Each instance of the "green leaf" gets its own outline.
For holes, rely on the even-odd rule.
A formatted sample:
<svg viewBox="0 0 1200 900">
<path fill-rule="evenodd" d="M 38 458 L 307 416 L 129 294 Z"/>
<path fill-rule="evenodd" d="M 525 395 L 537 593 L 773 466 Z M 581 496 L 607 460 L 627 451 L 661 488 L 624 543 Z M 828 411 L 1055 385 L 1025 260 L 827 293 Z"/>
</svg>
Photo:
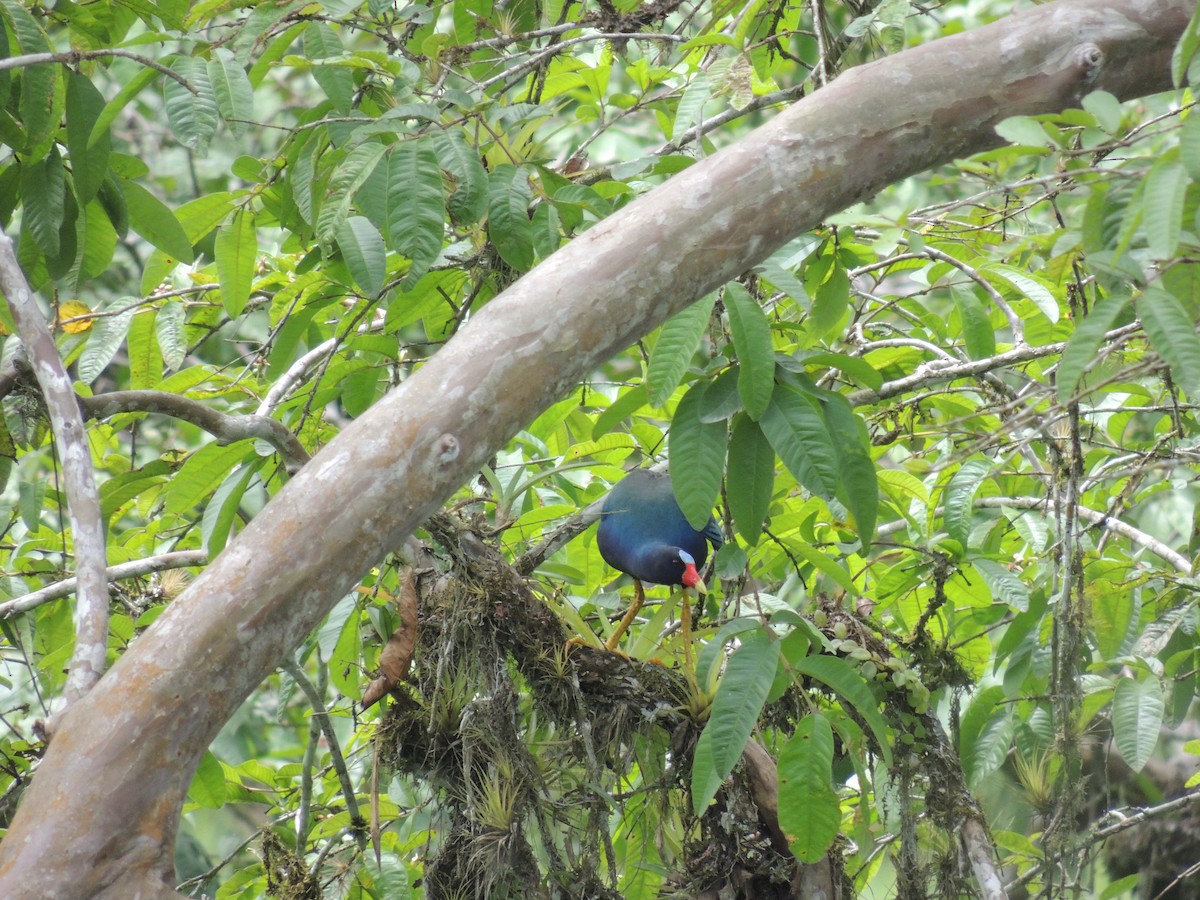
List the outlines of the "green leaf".
<svg viewBox="0 0 1200 900">
<path fill-rule="evenodd" d="M 206 750 L 201 760 L 196 773 L 188 790 L 188 798 L 198 806 L 211 809 L 219 809 L 225 804 L 226 794 L 226 780 L 223 768 L 211 751 Z"/>
<path fill-rule="evenodd" d="M 488 174 L 481 161 L 479 151 L 468 143 L 460 129 L 446 129 L 435 134 L 433 140 L 440 165 L 450 176 L 453 182 L 453 188 L 448 201 L 448 211 L 455 224 L 466 226 L 475 224 L 482 220 L 487 211 L 488 197 Z"/>
<path fill-rule="evenodd" d="M 842 563 L 832 558 L 827 554 L 805 542 L 789 542 L 789 548 L 797 556 L 802 557 L 810 563 L 819 571 L 827 575 L 848 593 L 853 596 L 861 595 L 861 589 L 855 584 L 852 576 Z"/>
<path fill-rule="evenodd" d="M 709 521 L 719 491 L 725 458 L 726 428 L 724 423 L 703 423 L 699 416 L 706 387 L 705 382 L 696 382 L 678 403 L 671 425 L 669 465 L 674 491 L 680 507 L 691 525 L 698 530 L 703 529 Z"/>
<path fill-rule="evenodd" d="M 17 107 L 25 135 L 25 145 L 14 149 L 23 150 L 32 149 L 43 143 L 58 125 L 55 115 L 55 94 L 61 88 L 58 78 L 59 64 L 27 65 L 21 69 L 20 94 Z M 27 9 L 27 5 L 16 0 L 4 0 L 4 9 L 20 54 L 50 53 L 51 45 L 42 27 Z M 8 49 L 8 34 L 6 40 L 6 52 Z"/>
<path fill-rule="evenodd" d="M 87 77 L 73 70 L 67 70 L 66 115 L 66 134 L 76 198 L 81 206 L 86 206 L 96 195 L 108 171 L 110 150 L 110 137 L 107 129 L 102 130 L 96 141 L 91 143 L 92 133 L 104 108 L 104 97 Z"/>
<path fill-rule="evenodd" d="M 646 377 L 651 406 L 662 406 L 671 396 L 687 369 L 707 328 L 715 302 L 715 294 L 710 294 L 673 316 L 661 327 L 658 338 L 651 352 Z"/>
<path fill-rule="evenodd" d="M 831 442 L 838 456 L 838 468 L 842 490 L 839 495 L 853 517 L 864 552 L 870 547 L 874 537 L 878 505 L 878 485 L 875 466 L 869 451 L 870 444 L 866 429 L 845 398 L 839 394 L 829 392 L 822 404 L 826 424 Z"/>
<path fill-rule="evenodd" d="M 360 614 L 353 608 L 344 623 L 332 653 L 329 663 L 330 683 L 345 697 L 358 698 L 361 694 L 360 686 L 362 642 L 360 632 Z"/>
<path fill-rule="evenodd" d="M 131 226 L 142 237 L 169 256 L 184 263 L 190 263 L 195 259 L 192 245 L 179 221 L 167 206 L 139 183 L 121 178 L 120 183 L 124 196 Z"/>
<path fill-rule="evenodd" d="M 839 461 L 822 416 L 812 401 L 793 390 L 780 386 L 774 392 L 771 403 L 759 423 L 763 432 L 784 464 L 800 484 L 824 499 L 831 499 L 836 495 L 840 479 L 838 469 Z"/>
<path fill-rule="evenodd" d="M 1150 343 L 1168 365 L 1175 383 L 1190 397 L 1195 398 L 1200 387 L 1200 338 L 1197 334 L 1195 323 L 1175 297 L 1156 286 L 1151 286 L 1137 299 L 1135 309 Z"/>
<path fill-rule="evenodd" d="M 234 135 L 239 137 L 255 119 L 253 88 L 243 67 L 239 64 L 231 50 L 218 46 L 207 63 L 207 73 L 218 111 Z"/>
<path fill-rule="evenodd" d="M 326 195 L 321 204 L 316 225 L 317 237 L 323 247 L 332 246 L 338 231 L 349 215 L 350 208 L 359 190 L 368 180 L 388 148 L 376 141 L 369 141 L 358 146 L 338 165 L 330 178 Z"/>
<path fill-rule="evenodd" d="M 1193 107 L 1185 120 L 1179 133 L 1180 147 L 1180 160 L 1190 178 L 1194 181 L 1200 181 L 1200 113 Z"/>
<path fill-rule="evenodd" d="M 948 535 L 965 549 L 968 545 L 972 525 L 974 496 L 981 483 L 991 470 L 991 465 L 987 460 L 976 459 L 965 462 L 950 479 L 943 493 L 944 523 Z"/>
<path fill-rule="evenodd" d="M 849 278 L 844 268 L 839 264 L 835 264 L 827 279 L 819 285 L 814 295 L 810 321 L 815 334 L 826 335 L 834 328 L 839 325 L 849 304 L 849 293 L 850 285 Z"/>
<path fill-rule="evenodd" d="M 994 599 L 1004 603 L 1017 612 L 1023 612 L 1029 608 L 1030 595 L 1028 588 L 1019 576 L 1000 563 L 989 559 L 977 559 L 972 562 L 974 567 L 981 576 L 991 592 Z"/>
<path fill-rule="evenodd" d="M 185 361 L 187 350 L 187 342 L 185 330 L 186 313 L 183 305 L 180 301 L 172 299 L 160 307 L 155 317 L 156 335 L 166 369 L 173 372 L 179 370 Z"/>
<path fill-rule="evenodd" d="M 48 257 L 57 257 L 60 249 L 60 231 L 63 221 L 66 199 L 65 171 L 57 147 L 52 147 L 46 157 L 40 162 L 22 167 L 21 188 L 23 223 L 33 236 L 37 244 Z"/>
<path fill-rule="evenodd" d="M 1102 90 L 1092 92 L 1083 98 L 1082 104 L 1083 108 L 1094 116 L 1102 129 L 1113 135 L 1117 134 L 1121 128 L 1122 111 L 1120 102 L 1114 95 Z"/>
<path fill-rule="evenodd" d="M 1151 255 L 1157 260 L 1165 260 L 1174 256 L 1179 243 L 1183 222 L 1184 205 L 1188 182 L 1188 176 L 1182 164 L 1173 158 L 1166 158 L 1159 161 L 1151 170 L 1144 183 L 1142 198 L 1143 214 L 1143 227 Z"/>
<path fill-rule="evenodd" d="M 210 496 L 225 480 L 233 468 L 246 457 L 248 442 L 239 441 L 226 446 L 210 442 L 194 452 L 185 460 L 163 491 L 164 511 L 168 514 L 178 515 L 188 513 Z"/>
<path fill-rule="evenodd" d="M 340 114 L 348 115 L 353 111 L 355 86 L 353 74 L 348 68 L 317 65 L 311 69 L 311 74 L 324 91 Z M 303 37 L 304 56 L 312 61 L 343 56 L 345 51 L 337 34 L 330 26 L 322 22 L 314 22 L 305 31 Z"/>
<path fill-rule="evenodd" d="M 780 642 L 764 628 L 742 638 L 741 644 L 730 658 L 714 699 L 710 717 L 700 738 L 700 744 L 707 744 L 708 763 L 707 771 L 700 770 L 693 763 L 692 790 L 693 807 L 698 815 L 708 807 L 720 785 L 738 762 L 754 728 L 775 676 L 780 650 Z"/>
<path fill-rule="evenodd" d="M 250 483 L 266 458 L 258 457 L 248 465 L 243 465 L 242 470 L 234 469 L 228 476 L 214 494 L 211 500 L 205 507 L 201 523 L 201 535 L 204 549 L 208 552 L 210 560 L 214 558 L 224 549 L 238 514 L 239 505 Z"/>
<path fill-rule="evenodd" d="M 168 123 L 177 140 L 200 156 L 205 156 L 209 144 L 215 133 L 219 118 L 218 109 L 207 67 L 203 60 L 190 57 L 178 57 L 170 64 L 170 69 L 188 82 L 195 92 L 169 77 L 163 79 L 164 101 Z"/>
<path fill-rule="evenodd" d="M 995 331 L 989 320 L 987 312 L 982 302 L 972 290 L 956 289 L 951 292 L 959 312 L 964 344 L 969 357 L 973 359 L 983 359 L 994 355 L 996 351 Z"/>
<path fill-rule="evenodd" d="M 444 187 L 435 149 L 429 140 L 403 142 L 391 150 L 386 168 L 387 183 L 384 195 L 387 199 L 388 211 L 385 239 L 388 245 L 412 260 L 405 282 L 406 289 L 410 289 L 427 271 L 443 248 L 445 210 Z"/>
<path fill-rule="evenodd" d="M 253 218 L 247 210 L 239 209 L 218 228 L 214 246 L 215 258 L 221 292 L 222 303 L 231 319 L 240 317 L 248 302 L 258 259 L 258 242 Z"/>
<path fill-rule="evenodd" d="M 387 271 L 386 258 L 386 248 L 382 237 L 370 220 L 361 216 L 351 216 L 339 229 L 337 237 L 338 246 L 354 280 L 364 295 L 375 299 L 381 292 Z"/>
<path fill-rule="evenodd" d="M 702 71 L 695 75 L 685 89 L 676 109 L 671 135 L 671 140 L 678 140 L 687 130 L 701 121 L 704 107 L 711 97 L 711 86 L 708 76 Z"/>
<path fill-rule="evenodd" d="M 650 401 L 644 384 L 639 384 L 621 394 L 596 419 L 590 436 L 593 441 L 613 430 L 618 424 L 638 410 L 645 406 Z"/>
<path fill-rule="evenodd" d="M 84 384 L 91 384 L 106 368 L 125 341 L 136 310 L 134 298 L 124 297 L 115 302 L 117 308 L 129 307 L 118 315 L 107 315 L 97 318 L 88 333 L 87 342 L 77 362 L 77 376 Z"/>
<path fill-rule="evenodd" d="M 501 258 L 518 272 L 524 272 L 533 267 L 534 259 L 532 223 L 529 217 L 529 207 L 533 199 L 528 170 L 503 163 L 489 174 L 488 195 L 488 235 Z"/>
<path fill-rule="evenodd" d="M 841 821 L 840 802 L 833 787 L 832 770 L 834 747 L 832 727 L 824 716 L 815 712 L 802 719 L 780 753 L 778 764 L 779 823 L 796 858 L 803 863 L 813 863 L 822 858 L 836 839 Z"/>
<path fill-rule="evenodd" d="M 879 390 L 884 382 L 883 377 L 877 369 L 860 357 L 830 352 L 816 352 L 803 356 L 804 365 L 824 365 L 839 369 L 847 375 L 875 391 Z"/>
<path fill-rule="evenodd" d="M 774 483 L 775 453 L 758 424 L 745 414 L 739 414 L 735 417 L 728 449 L 727 495 L 730 509 L 739 534 L 751 546 L 757 543 L 770 507 Z"/>
<path fill-rule="evenodd" d="M 1114 739 L 1118 750 L 1125 761 L 1135 773 L 1142 770 L 1152 754 L 1157 744 L 1165 710 L 1162 688 L 1158 678 L 1148 674 L 1142 682 L 1131 678 L 1121 678 L 1117 683 L 1113 697 L 1113 719 Z"/>
<path fill-rule="evenodd" d="M 156 316 L 154 312 L 143 311 L 132 318 L 128 333 L 128 349 L 131 386 L 135 389 L 148 389 L 156 387 L 162 381 L 162 356 L 157 343 L 155 322 Z"/>
<path fill-rule="evenodd" d="M 998 276 L 1008 282 L 1035 305 L 1052 324 L 1059 320 L 1060 312 L 1058 301 L 1047 287 L 1029 274 L 1005 265 L 994 264 L 988 267 L 987 271 Z"/>
<path fill-rule="evenodd" d="M 1130 303 L 1130 297 L 1122 294 L 1108 294 L 1103 296 L 1083 320 L 1078 323 L 1061 357 L 1056 376 L 1056 393 L 1060 402 L 1067 403 L 1074 395 L 1077 387 L 1087 367 L 1092 364 L 1107 332 L 1112 329 L 1117 319 Z"/>
<path fill-rule="evenodd" d="M 770 401 L 774 384 L 775 360 L 769 321 L 760 306 L 740 283 L 732 282 L 725 288 L 724 301 L 729 318 L 733 341 L 739 363 L 738 389 L 746 412 L 754 421 L 761 417 Z"/>
<path fill-rule="evenodd" d="M 839 657 L 822 654 L 805 657 L 791 663 L 793 671 L 819 681 L 838 694 L 844 703 L 849 705 L 871 730 L 876 740 L 875 750 L 882 756 L 886 765 L 891 767 L 891 734 L 878 708 L 878 704 L 865 680 L 857 668 Z"/>
<path fill-rule="evenodd" d="M 155 69 L 147 67 L 137 70 L 105 106 L 94 124 L 88 142 L 89 147 L 95 147 L 108 138 L 110 125 L 138 93 L 161 76 Z"/>
<path fill-rule="evenodd" d="M 1184 80 L 1200 42 L 1200 8 L 1196 8 L 1193 13 L 1183 34 L 1173 50 L 1171 61 L 1171 73 L 1174 86 L 1178 88 L 1184 86 Z"/>
</svg>

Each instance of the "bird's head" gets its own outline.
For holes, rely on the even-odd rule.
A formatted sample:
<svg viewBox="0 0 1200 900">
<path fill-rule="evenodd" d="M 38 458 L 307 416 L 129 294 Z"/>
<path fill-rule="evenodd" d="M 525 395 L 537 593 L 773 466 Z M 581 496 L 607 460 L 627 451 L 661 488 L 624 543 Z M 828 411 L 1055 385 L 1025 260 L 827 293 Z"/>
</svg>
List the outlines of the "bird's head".
<svg viewBox="0 0 1200 900">
<path fill-rule="evenodd" d="M 683 571 L 681 577 L 681 582 L 685 589 L 690 588 L 694 589 L 700 594 L 707 594 L 707 589 L 697 570 L 694 557 L 686 551 L 679 549 L 678 557 L 683 566 Z"/>
</svg>

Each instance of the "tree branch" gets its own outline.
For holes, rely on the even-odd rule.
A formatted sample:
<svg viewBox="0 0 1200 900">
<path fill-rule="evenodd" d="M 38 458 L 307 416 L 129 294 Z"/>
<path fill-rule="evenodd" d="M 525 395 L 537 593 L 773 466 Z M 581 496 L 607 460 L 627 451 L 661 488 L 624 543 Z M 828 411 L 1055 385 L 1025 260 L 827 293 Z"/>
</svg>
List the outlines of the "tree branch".
<svg viewBox="0 0 1200 900">
<path fill-rule="evenodd" d="M 71 525 L 73 549 L 79 587 L 75 615 L 75 646 L 64 690 L 64 697 L 68 706 L 91 690 L 105 670 L 108 635 L 108 590 L 106 574 L 106 538 L 89 446 L 72 384 L 47 324 L 16 258 L 10 237 L 0 232 L 0 290 L 7 301 L 47 407 L 51 427 L 61 459 Z"/>
<path fill-rule="evenodd" d="M 219 412 L 198 401 L 165 391 L 145 390 L 130 390 L 113 392 L 79 398 L 79 403 L 88 418 L 107 418 L 121 413 L 140 412 L 163 414 L 192 423 L 216 437 L 219 444 L 227 444 L 246 439 L 261 439 L 271 444 L 279 453 L 289 474 L 294 474 L 311 459 L 302 444 L 286 426 L 266 415 L 238 415 Z"/>
<path fill-rule="evenodd" d="M 202 550 L 176 551 L 111 566 L 106 569 L 106 580 L 118 581 L 172 569 L 207 565 L 208 553 Z M 48 602 L 66 597 L 76 592 L 78 580 L 73 577 L 52 584 L 31 593 L 0 603 L 0 621 L 33 609 Z"/>
<path fill-rule="evenodd" d="M 146 56 L 122 49 L 103 49 L 37 53 L 0 59 L 0 71 L 54 63 L 77 65 L 80 61 L 108 57 L 119 57 L 131 59 L 143 65 L 153 69 L 176 81 L 192 93 L 198 95 L 200 91 L 185 78 L 168 67 Z"/>
</svg>

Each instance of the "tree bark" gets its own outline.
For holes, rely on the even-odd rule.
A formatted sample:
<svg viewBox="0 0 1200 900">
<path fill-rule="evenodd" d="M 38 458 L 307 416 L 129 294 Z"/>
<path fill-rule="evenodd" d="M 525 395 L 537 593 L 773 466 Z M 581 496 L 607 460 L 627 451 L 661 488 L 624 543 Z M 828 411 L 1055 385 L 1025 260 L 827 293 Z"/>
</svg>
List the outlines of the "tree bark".
<svg viewBox="0 0 1200 900">
<path fill-rule="evenodd" d="M 185 794 L 202 754 L 227 719 L 358 579 L 425 519 L 508 438 L 605 360 L 705 293 L 738 275 L 793 237 L 899 179 L 1000 143 L 993 126 L 1004 117 L 1067 109 L 1097 87 L 1124 99 L 1168 89 L 1170 53 L 1194 6 L 1187 0 L 1063 0 L 854 69 L 733 145 L 697 164 L 579 236 L 483 308 L 430 362 L 345 430 L 288 484 L 82 700 L 68 708 L 0 850 L 0 897 L 133 896 L 131 885 L 163 894 L 173 880 L 172 847 Z"/>
</svg>

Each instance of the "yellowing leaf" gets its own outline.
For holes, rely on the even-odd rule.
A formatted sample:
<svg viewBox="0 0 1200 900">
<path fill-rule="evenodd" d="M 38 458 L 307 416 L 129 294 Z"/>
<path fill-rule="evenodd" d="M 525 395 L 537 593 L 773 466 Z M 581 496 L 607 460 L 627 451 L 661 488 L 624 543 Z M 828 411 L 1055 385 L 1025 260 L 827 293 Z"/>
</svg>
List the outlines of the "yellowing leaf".
<svg viewBox="0 0 1200 900">
<path fill-rule="evenodd" d="M 58 321 L 64 331 L 69 334 L 78 334 L 86 332 L 92 328 L 94 320 L 91 316 L 91 308 L 81 301 L 73 300 L 60 304 L 58 312 Z M 89 318 L 80 318 L 85 316 Z"/>
</svg>

